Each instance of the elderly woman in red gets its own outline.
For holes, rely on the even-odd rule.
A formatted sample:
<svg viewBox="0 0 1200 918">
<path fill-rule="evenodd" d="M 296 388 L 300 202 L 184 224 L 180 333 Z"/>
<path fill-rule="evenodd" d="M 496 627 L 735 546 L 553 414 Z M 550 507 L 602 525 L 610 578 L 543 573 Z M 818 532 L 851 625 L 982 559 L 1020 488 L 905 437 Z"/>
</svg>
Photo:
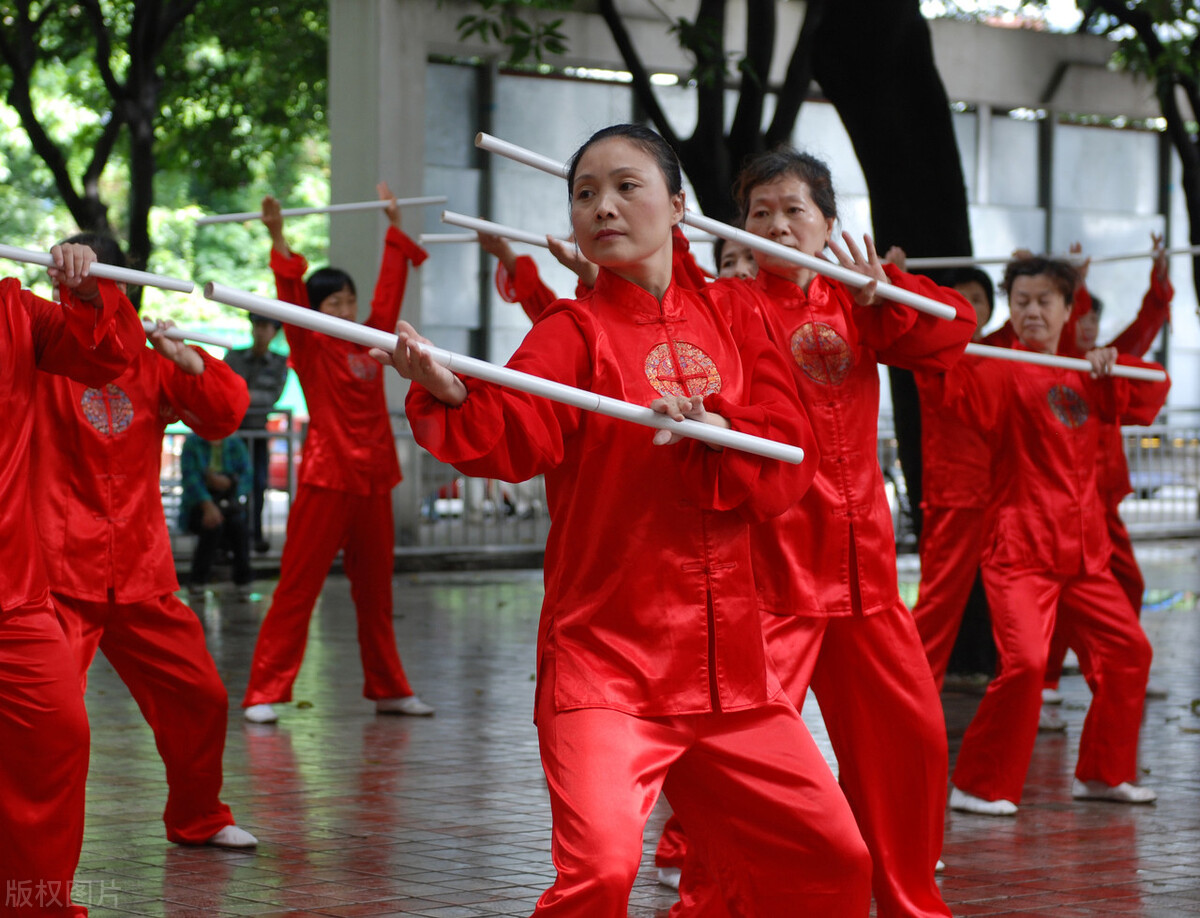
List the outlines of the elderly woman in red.
<svg viewBox="0 0 1200 918">
<path fill-rule="evenodd" d="M 420 353 L 412 327 L 400 322 L 395 354 L 376 353 L 414 381 L 406 406 L 417 442 L 466 473 L 518 481 L 544 472 L 552 520 L 545 565 L 546 593 L 539 630 L 536 722 L 552 808 L 555 883 L 539 900 L 534 915 L 624 918 L 641 855 L 643 825 L 664 789 L 695 847 L 716 874 L 724 898 L 745 915 L 788 915 L 801 903 L 808 916 L 864 916 L 869 908 L 869 860 L 845 802 L 794 708 L 786 701 L 766 655 L 751 579 L 749 521 L 777 513 L 802 494 L 815 469 L 815 445 L 785 364 L 769 340 L 748 289 L 739 282 L 719 282 L 696 292 L 673 280 L 671 229 L 684 215 L 679 164 L 664 140 L 644 128 L 621 124 L 595 134 L 573 158 L 569 176 L 572 223 L 582 253 L 600 267 L 595 289 L 583 299 L 561 301 L 543 313 L 509 363 L 510 367 L 689 418 L 804 446 L 810 457 L 798 467 L 692 441 L 671 444 L 672 436 L 453 375 Z"/>
<path fill-rule="evenodd" d="M 774 342 L 785 356 L 821 447 L 820 466 L 812 488 L 782 515 L 755 529 L 755 576 L 772 660 L 794 705 L 802 706 L 810 682 L 819 702 L 839 765 L 839 779 L 873 858 L 873 887 L 879 916 L 949 916 L 933 876 L 942 845 L 947 767 L 947 744 L 939 697 L 911 615 L 899 597 L 892 520 L 876 451 L 880 362 L 909 369 L 944 370 L 958 360 L 975 329 L 975 312 L 960 294 L 881 263 L 868 237 L 864 254 L 846 234 L 847 252 L 831 240 L 837 213 L 830 172 L 823 162 L 788 148 L 756 156 L 743 170 L 735 190 L 748 231 L 815 257 L 828 247 L 845 267 L 948 303 L 958 312 L 949 322 L 876 297 L 874 283 L 856 291 L 805 268 L 756 252 L 759 268 L 755 281 Z"/>
<path fill-rule="evenodd" d="M 1013 815 L 1017 810 L 1037 731 L 1042 681 L 1057 614 L 1091 661 L 1086 674 L 1094 696 L 1080 740 L 1073 796 L 1145 804 L 1157 797 L 1151 789 L 1136 786 L 1138 732 L 1152 651 L 1129 601 L 1110 570 L 1111 543 L 1096 479 L 1101 422 L 1149 423 L 1164 403 L 1169 384 L 1114 378 L 1109 374 L 1119 355 L 1114 347 L 1088 351 L 1093 373 L 996 361 L 966 362 L 941 378 L 944 402 L 962 421 L 974 424 L 998 444 L 994 459 L 996 520 L 984 557 L 983 573 L 999 656 L 998 671 L 965 735 L 952 779 L 951 808 L 986 815 Z M 1004 278 L 1019 349 L 1056 354 L 1077 279 L 1067 263 L 1035 258 L 1010 262 Z M 1119 362 L 1142 365 L 1135 357 L 1121 357 Z"/>
<path fill-rule="evenodd" d="M 71 904 L 71 890 L 83 840 L 85 789 L 88 767 L 89 731 L 77 669 L 56 614 L 38 541 L 31 492 L 31 442 L 38 371 L 65 375 L 91 386 L 104 386 L 126 369 L 145 346 L 145 333 L 132 306 L 113 282 L 87 276 L 96 254 L 85 245 L 68 244 L 52 248 L 54 264 L 49 275 L 59 286 L 61 306 L 23 290 L 15 278 L 0 278 L 0 352 L 5 356 L 0 378 L 0 403 L 8 408 L 9 418 L 0 428 L 0 456 L 4 456 L 0 485 L 0 699 L 0 889 L 6 918 L 79 918 L 88 914 L 86 906 Z M 92 552 L 103 553 L 103 546 L 91 546 Z"/>
</svg>

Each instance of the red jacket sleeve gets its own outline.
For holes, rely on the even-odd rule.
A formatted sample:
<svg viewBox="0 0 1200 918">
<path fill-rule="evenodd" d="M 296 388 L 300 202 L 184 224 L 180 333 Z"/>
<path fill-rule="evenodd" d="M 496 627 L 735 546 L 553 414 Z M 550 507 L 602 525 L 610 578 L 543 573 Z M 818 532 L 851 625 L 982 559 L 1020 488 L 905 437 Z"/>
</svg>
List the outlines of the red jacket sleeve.
<svg viewBox="0 0 1200 918">
<path fill-rule="evenodd" d="M 984 337 L 982 343 L 989 346 L 1012 348 L 1016 342 L 1017 338 L 1015 331 L 1010 321 L 1006 321 L 1001 327 Z"/>
<path fill-rule="evenodd" d="M 771 339 L 760 312 L 750 303 L 734 301 L 731 305 L 731 326 L 739 347 L 746 384 L 744 397 L 736 403 L 717 393 L 705 398 L 705 408 L 727 419 L 732 430 L 803 448 L 805 455 L 801 463 L 793 464 L 727 448 L 717 451 L 699 441 L 689 440 L 677 445 L 692 451 L 691 461 L 683 464 L 684 475 L 695 473 L 692 487 L 699 495 L 699 505 L 712 510 L 736 509 L 748 522 L 759 522 L 781 514 L 802 497 L 812 483 L 821 462 L 808 414 L 799 398 L 790 366 Z M 753 295 L 749 285 L 739 284 L 725 288 L 749 300 Z"/>
<path fill-rule="evenodd" d="M 509 303 L 518 303 L 531 321 L 536 322 L 544 310 L 558 299 L 554 292 L 544 284 L 539 275 L 535 261 L 528 255 L 517 256 L 514 274 L 510 276 L 502 263 L 497 263 L 495 275 L 495 284 L 501 299 Z"/>
<path fill-rule="evenodd" d="M 1161 383 L 1117 377 L 1110 377 L 1092 381 L 1104 417 L 1129 425 L 1149 425 L 1154 421 L 1165 402 L 1171 385 L 1169 377 Z M 1141 367 L 1161 370 L 1162 366 L 1128 355 L 1122 355 L 1117 359 L 1120 365 Z"/>
<path fill-rule="evenodd" d="M 422 385 L 411 384 L 405 408 L 416 441 L 433 455 L 472 477 L 497 478 L 514 482 L 523 481 L 557 467 L 563 459 L 565 439 L 578 427 L 578 409 L 522 392 L 470 378 L 462 378 L 469 394 L 462 406 L 450 407 L 432 397 Z M 584 389 L 590 387 L 591 367 L 587 343 L 573 315 L 559 310 L 536 324 L 507 364 L 509 368 Z"/>
<path fill-rule="evenodd" d="M 406 234 L 390 225 L 385 235 L 384 252 L 371 304 L 371 311 L 364 323 L 369 327 L 392 332 L 399 317 L 406 288 L 410 263 L 415 267 L 423 263 L 429 255 Z"/>
<path fill-rule="evenodd" d="M 161 396 L 171 411 L 200 436 L 209 440 L 223 439 L 236 432 L 249 405 L 249 393 L 245 381 L 224 362 L 213 357 L 200 348 L 193 348 L 204 360 L 204 372 L 197 374 L 188 373 L 166 358 L 162 357 Z"/>
<path fill-rule="evenodd" d="M 308 270 L 308 262 L 303 255 L 293 252 L 288 256 L 284 256 L 272 248 L 270 255 L 270 266 L 275 278 L 276 290 L 276 297 L 281 301 L 305 308 L 309 308 L 307 291 L 304 281 L 304 276 Z M 291 352 L 301 352 L 314 333 L 301 327 L 285 323 L 284 330 Z"/>
<path fill-rule="evenodd" d="M 1162 327 L 1169 322 L 1171 302 L 1173 298 L 1174 290 L 1169 278 L 1159 279 L 1152 269 L 1150 286 L 1143 298 L 1141 307 L 1134 321 L 1108 345 L 1117 348 L 1119 353 L 1140 357 L 1144 356 L 1149 349 Z"/>
<path fill-rule="evenodd" d="M 928 407 L 986 435 L 1000 427 L 1011 400 L 1004 394 L 1007 388 L 1007 381 L 1014 365 L 1003 361 L 967 355 L 948 371 L 921 374 L 921 397 L 928 400 Z"/>
<path fill-rule="evenodd" d="M 101 386 L 121 374 L 145 346 L 146 336 L 140 320 L 126 297 L 112 281 L 99 280 L 101 306 L 80 300 L 67 287 L 60 288 L 61 305 L 40 298 L 28 291 L 20 290 L 20 295 L 30 313 L 36 365 L 43 371 L 67 376 L 89 386 Z"/>
<path fill-rule="evenodd" d="M 875 351 L 879 362 L 909 370 L 934 371 L 948 369 L 958 361 L 977 328 L 975 313 L 967 300 L 955 290 L 939 286 L 924 277 L 903 273 L 890 264 L 885 266 L 889 282 L 896 286 L 946 304 L 955 309 L 956 315 L 953 320 L 944 320 L 888 299 L 871 306 L 853 306 L 853 317 L 863 343 Z"/>
</svg>

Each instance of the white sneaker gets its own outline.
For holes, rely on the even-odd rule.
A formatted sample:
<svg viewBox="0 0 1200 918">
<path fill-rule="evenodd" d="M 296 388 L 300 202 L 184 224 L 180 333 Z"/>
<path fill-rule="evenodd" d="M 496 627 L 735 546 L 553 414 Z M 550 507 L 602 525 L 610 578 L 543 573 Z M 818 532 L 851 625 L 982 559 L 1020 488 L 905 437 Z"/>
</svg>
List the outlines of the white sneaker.
<svg viewBox="0 0 1200 918">
<path fill-rule="evenodd" d="M 257 846 L 258 842 L 257 838 L 250 833 L 233 824 L 226 826 L 207 840 L 206 844 L 219 847 L 232 848 L 248 848 Z"/>
<path fill-rule="evenodd" d="M 423 702 L 415 694 L 406 697 L 381 699 L 376 702 L 376 714 L 392 714 L 414 716 L 432 716 L 435 712 L 435 708 Z"/>
<path fill-rule="evenodd" d="M 1152 804 L 1157 798 L 1157 794 L 1152 789 L 1123 782 L 1115 786 L 1109 786 L 1097 781 L 1082 781 L 1074 779 L 1072 795 L 1075 800 L 1100 800 L 1133 804 Z"/>
<path fill-rule="evenodd" d="M 1064 702 L 1064 697 L 1058 690 L 1050 688 L 1042 688 L 1042 705 L 1060 705 Z"/>
<path fill-rule="evenodd" d="M 244 719 L 252 723 L 265 724 L 275 723 L 278 719 L 278 715 L 273 706 L 265 703 L 252 705 L 244 709 L 243 714 Z"/>
<path fill-rule="evenodd" d="M 935 865 L 935 874 L 944 872 L 946 868 L 946 864 L 942 859 L 938 859 Z"/>
<path fill-rule="evenodd" d="M 988 801 L 969 794 L 952 786 L 949 801 L 950 809 L 982 815 L 995 816 L 1010 816 L 1015 815 L 1018 809 L 1017 805 L 1011 801 L 1003 799 Z"/>
<path fill-rule="evenodd" d="M 1039 711 L 1038 732 L 1065 732 L 1067 728 L 1067 723 L 1058 712 L 1055 708 L 1044 706 Z"/>
<path fill-rule="evenodd" d="M 657 882 L 661 885 L 677 890 L 679 889 L 681 877 L 681 868 L 675 867 L 659 867 L 657 870 Z"/>
</svg>

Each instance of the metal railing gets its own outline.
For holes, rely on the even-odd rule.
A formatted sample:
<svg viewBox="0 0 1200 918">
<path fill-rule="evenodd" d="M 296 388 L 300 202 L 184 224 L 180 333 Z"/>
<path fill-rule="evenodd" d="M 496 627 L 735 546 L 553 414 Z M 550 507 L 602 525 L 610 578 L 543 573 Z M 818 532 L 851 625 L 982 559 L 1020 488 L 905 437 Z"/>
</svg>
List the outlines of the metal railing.
<svg viewBox="0 0 1200 918">
<path fill-rule="evenodd" d="M 406 504 L 401 500 L 396 509 L 399 547 L 451 552 L 544 547 L 549 525 L 544 482 L 540 477 L 521 484 L 467 477 L 421 450 L 413 440 L 404 417 L 395 414 L 392 425 L 407 480 L 417 482 Z M 1166 409 L 1153 426 L 1124 428 L 1123 434 L 1134 492 L 1121 504 L 1121 514 L 1136 538 L 1200 536 L 1200 408 Z M 288 416 L 284 430 L 246 433 L 269 440 L 275 464 L 264 510 L 264 527 L 276 548 L 282 544 L 290 500 L 294 493 L 303 429 Z M 879 427 L 878 456 L 893 513 L 898 549 L 915 550 L 907 490 L 897 456 L 897 443 L 888 418 L 883 417 Z M 168 433 L 164 439 L 162 476 L 163 496 L 169 527 L 176 536 L 180 478 L 178 460 L 184 433 Z"/>
<path fill-rule="evenodd" d="M 1200 535 L 1200 408 L 1165 409 L 1155 424 L 1147 427 L 1127 427 L 1122 430 L 1133 493 L 1124 499 L 1120 507 L 1121 515 L 1133 537 L 1167 537 Z"/>
<path fill-rule="evenodd" d="M 1200 536 L 1200 407 L 1164 408 L 1153 425 L 1124 427 L 1122 433 L 1133 492 L 1121 502 L 1120 512 L 1132 536 L 1139 539 L 1167 538 Z M 897 544 L 900 550 L 915 549 L 907 491 L 898 458 L 898 447 L 890 418 L 881 416 L 878 437 L 878 454 L 892 508 Z"/>
</svg>

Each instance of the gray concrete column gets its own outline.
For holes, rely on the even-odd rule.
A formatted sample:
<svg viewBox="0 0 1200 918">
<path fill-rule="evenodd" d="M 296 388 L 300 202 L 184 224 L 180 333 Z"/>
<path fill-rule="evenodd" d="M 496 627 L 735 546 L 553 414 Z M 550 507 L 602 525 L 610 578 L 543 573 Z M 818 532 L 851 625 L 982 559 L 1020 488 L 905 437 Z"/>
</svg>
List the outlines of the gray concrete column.
<svg viewBox="0 0 1200 918">
<path fill-rule="evenodd" d="M 398 0 L 330 0 L 329 101 L 331 148 L 331 201 L 340 203 L 374 198 L 376 182 L 386 180 L 399 198 L 423 195 L 425 147 L 426 18 L 430 4 Z M 333 216 L 330 229 L 330 263 L 349 271 L 360 291 L 360 318 L 365 317 L 381 260 L 383 234 L 387 224 L 381 212 L 367 212 Z M 414 544 L 419 518 L 420 449 L 400 451 L 405 480 L 393 493 L 397 544 Z M 421 319 L 421 286 L 418 274 L 410 274 L 402 315 L 419 327 Z M 387 371 L 387 394 L 392 411 L 401 410 L 408 385 L 393 372 Z M 404 228 L 415 239 L 423 223 L 419 210 L 405 211 Z"/>
</svg>

